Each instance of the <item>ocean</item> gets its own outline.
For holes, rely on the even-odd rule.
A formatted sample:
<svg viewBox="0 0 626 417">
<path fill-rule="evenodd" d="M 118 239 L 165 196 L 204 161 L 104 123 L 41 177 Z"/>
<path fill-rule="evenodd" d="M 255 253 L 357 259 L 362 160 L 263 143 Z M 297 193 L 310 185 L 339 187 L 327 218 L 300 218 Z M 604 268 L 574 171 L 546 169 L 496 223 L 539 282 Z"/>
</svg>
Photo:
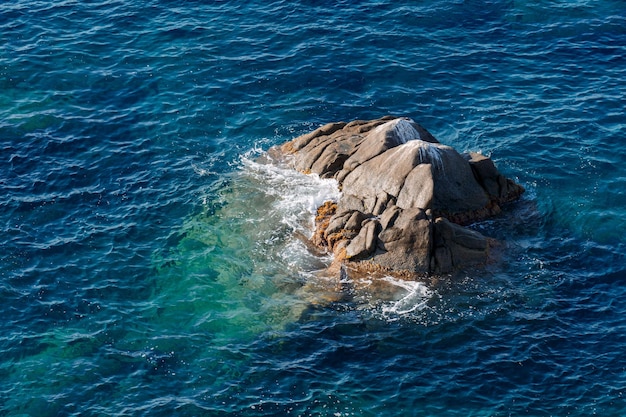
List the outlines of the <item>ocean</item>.
<svg viewBox="0 0 626 417">
<path fill-rule="evenodd" d="M 0 3 L 0 370 L 0 416 L 624 416 L 626 412 L 626 4 L 621 0 L 250 1 L 151 0 L 13 0 Z M 411 117 L 446 145 L 490 155 L 502 173 L 523 185 L 527 192 L 498 216 L 471 227 L 500 241 L 497 259 L 483 267 L 463 270 L 425 282 L 392 282 L 397 291 L 383 295 L 366 288 L 341 301 L 330 301 L 322 272 L 332 259 L 307 248 L 316 206 L 339 195 L 334 182 L 258 162 L 268 149 L 329 122 L 376 118 L 386 115 Z"/>
</svg>

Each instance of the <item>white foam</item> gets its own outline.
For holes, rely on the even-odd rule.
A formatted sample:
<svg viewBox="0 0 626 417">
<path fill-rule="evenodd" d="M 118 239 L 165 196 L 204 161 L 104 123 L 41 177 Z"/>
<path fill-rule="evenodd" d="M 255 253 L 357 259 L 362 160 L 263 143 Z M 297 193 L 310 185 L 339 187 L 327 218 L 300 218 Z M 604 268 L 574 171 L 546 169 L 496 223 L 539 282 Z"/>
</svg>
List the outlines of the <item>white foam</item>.
<svg viewBox="0 0 626 417">
<path fill-rule="evenodd" d="M 281 221 L 295 231 L 308 234 L 313 232 L 315 215 L 318 207 L 327 201 L 339 201 L 340 193 L 337 181 L 333 179 L 323 179 L 315 174 L 306 175 L 289 168 L 283 167 L 273 164 L 259 163 L 245 156 L 242 161 L 247 174 L 258 180 L 264 192 L 274 198 L 270 208 L 282 216 Z"/>
<path fill-rule="evenodd" d="M 408 281 L 396 279 L 388 276 L 381 279 L 403 290 L 401 297 L 397 300 L 385 303 L 382 307 L 382 314 L 388 319 L 394 319 L 422 310 L 427 307 L 427 302 L 433 297 L 434 292 L 427 287 L 424 283 L 416 281 Z"/>
<path fill-rule="evenodd" d="M 195 173 L 200 176 L 206 176 L 217 175 L 217 173 L 208 169 L 202 168 L 194 164 L 192 164 L 192 167 Z"/>
</svg>

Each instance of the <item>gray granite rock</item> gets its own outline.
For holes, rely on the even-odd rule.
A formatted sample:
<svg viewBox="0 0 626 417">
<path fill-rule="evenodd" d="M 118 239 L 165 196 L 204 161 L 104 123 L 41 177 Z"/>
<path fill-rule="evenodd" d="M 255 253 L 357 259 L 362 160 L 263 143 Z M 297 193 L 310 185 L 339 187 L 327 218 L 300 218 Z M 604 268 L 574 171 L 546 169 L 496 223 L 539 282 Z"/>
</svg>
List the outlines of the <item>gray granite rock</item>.
<svg viewBox="0 0 626 417">
<path fill-rule="evenodd" d="M 293 168 L 305 173 L 315 173 L 321 177 L 337 179 L 343 195 L 330 211 L 327 204 L 323 214 L 318 216 L 315 244 L 335 253 L 336 258 L 353 264 L 366 262 L 369 268 L 416 273 L 447 273 L 457 268 L 485 262 L 489 255 L 489 240 L 481 234 L 462 226 L 499 213 L 501 204 L 517 199 L 524 191 L 523 187 L 500 174 L 490 158 L 477 153 L 461 154 L 449 146 L 441 144 L 424 128 L 408 118 L 394 118 L 390 116 L 375 120 L 331 123 L 271 150 L 270 154 L 283 160 Z"/>
</svg>

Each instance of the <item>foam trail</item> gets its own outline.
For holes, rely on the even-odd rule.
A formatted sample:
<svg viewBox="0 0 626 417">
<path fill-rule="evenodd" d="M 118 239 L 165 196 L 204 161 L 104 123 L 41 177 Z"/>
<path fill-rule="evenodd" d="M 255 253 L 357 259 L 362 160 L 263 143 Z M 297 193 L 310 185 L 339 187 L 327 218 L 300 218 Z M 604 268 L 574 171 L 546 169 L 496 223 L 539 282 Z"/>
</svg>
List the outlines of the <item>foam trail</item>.
<svg viewBox="0 0 626 417">
<path fill-rule="evenodd" d="M 423 283 L 415 281 L 407 281 L 396 279 L 388 276 L 381 279 L 404 290 L 402 297 L 398 300 L 387 303 L 382 307 L 382 313 L 387 319 L 396 320 L 400 317 L 422 310 L 427 307 L 427 302 L 433 297 L 434 292 L 428 288 Z"/>
</svg>

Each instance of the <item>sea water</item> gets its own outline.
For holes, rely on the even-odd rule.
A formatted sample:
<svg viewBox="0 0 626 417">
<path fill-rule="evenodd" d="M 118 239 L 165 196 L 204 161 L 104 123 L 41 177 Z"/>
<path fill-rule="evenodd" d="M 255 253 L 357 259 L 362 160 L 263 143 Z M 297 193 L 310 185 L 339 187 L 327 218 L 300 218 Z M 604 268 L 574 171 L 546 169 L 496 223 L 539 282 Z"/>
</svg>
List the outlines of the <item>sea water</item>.
<svg viewBox="0 0 626 417">
<path fill-rule="evenodd" d="M 283 1 L 251 2 L 139 0 L 56 1 L 14 0 L 0 4 L 0 313 L 0 416 L 577 416 L 626 414 L 626 135 L 626 6 L 619 0 L 557 1 Z M 374 282 L 340 283 L 323 273 L 333 259 L 307 245 L 317 205 L 340 196 L 335 183 L 260 162 L 269 148 L 333 121 L 375 118 L 389 114 L 414 118 L 445 144 L 462 151 L 479 151 L 491 157 L 503 173 L 525 186 L 527 193 L 498 217 L 472 226 L 499 241 L 496 259 L 490 265 L 418 283 L 383 278 L 384 294 Z"/>
</svg>

